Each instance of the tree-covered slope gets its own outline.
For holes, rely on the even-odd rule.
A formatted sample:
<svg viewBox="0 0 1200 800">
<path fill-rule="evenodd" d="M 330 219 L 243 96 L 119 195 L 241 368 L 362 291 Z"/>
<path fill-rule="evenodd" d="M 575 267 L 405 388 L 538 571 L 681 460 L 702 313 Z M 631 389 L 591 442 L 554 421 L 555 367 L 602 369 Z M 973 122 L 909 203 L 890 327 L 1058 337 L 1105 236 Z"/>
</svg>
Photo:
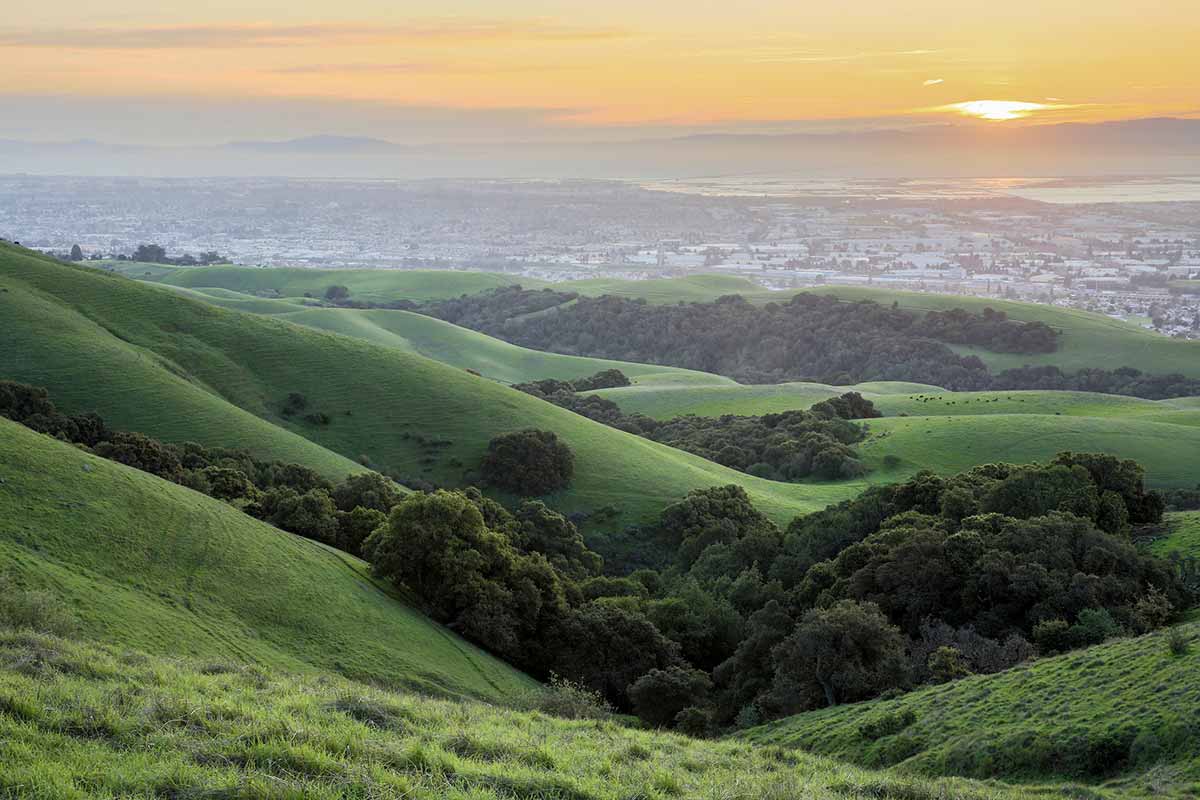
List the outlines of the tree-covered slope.
<svg viewBox="0 0 1200 800">
<path fill-rule="evenodd" d="M 370 576 L 367 564 L 344 553 L 263 524 L 226 504 L 137 470 L 89 454 L 0 418 L 0 575 L 15 583 L 45 589 L 66 602 L 84 635 L 165 655 L 234 660 L 294 671 L 333 670 L 390 685 L 499 700 L 529 688 L 531 680 L 437 625 Z"/>
<path fill-rule="evenodd" d="M 340 480 L 359 458 L 395 474 L 450 485 L 470 484 L 490 439 L 501 433 L 532 427 L 556 432 L 576 453 L 575 478 L 570 488 L 547 498 L 558 510 L 586 512 L 613 505 L 621 512 L 608 523 L 614 527 L 647 520 L 694 488 L 730 483 L 744 484 L 758 506 L 781 522 L 855 493 L 860 487 L 851 484 L 802 486 L 755 479 L 688 454 L 600 425 L 492 381 L 396 348 L 263 317 L 226 310 L 118 276 L 62 264 L 3 245 L 0 254 L 0 308 L 16 333 L 0 354 L 0 377 L 46 386 L 65 412 L 97 411 L 115 428 L 140 431 L 168 441 L 196 440 L 204 444 L 244 447 L 261 456 L 281 457 L 282 443 L 268 449 L 274 438 L 303 445 L 305 439 L 346 458 L 290 453 L 285 460 L 309 464 Z M 281 413 L 289 394 L 304 395 L 309 412 L 327 415 L 329 424 L 310 423 Z M 255 442 L 227 420 L 240 421 L 263 441 Z"/>
</svg>

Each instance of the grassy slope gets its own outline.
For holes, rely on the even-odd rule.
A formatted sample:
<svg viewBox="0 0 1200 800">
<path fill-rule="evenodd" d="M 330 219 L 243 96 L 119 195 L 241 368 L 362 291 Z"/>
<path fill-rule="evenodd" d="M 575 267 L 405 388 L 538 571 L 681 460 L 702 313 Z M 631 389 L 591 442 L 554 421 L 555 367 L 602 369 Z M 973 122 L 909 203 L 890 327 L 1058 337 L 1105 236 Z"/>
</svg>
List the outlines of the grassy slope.
<svg viewBox="0 0 1200 800">
<path fill-rule="evenodd" d="M 175 440 L 192 438 L 210 443 L 249 444 L 217 415 L 204 420 L 193 419 L 193 408 L 207 401 L 216 414 L 235 406 L 305 436 L 329 450 L 354 458 L 364 454 L 381 467 L 451 485 L 470 480 L 491 436 L 532 426 L 557 432 L 576 452 L 576 476 L 572 488 L 548 500 L 566 512 L 613 505 L 624 511 L 612 526 L 647 520 L 694 488 L 725 483 L 744 484 L 759 506 L 781 522 L 857 492 L 859 485 L 790 485 L 755 479 L 696 457 L 606 427 L 488 380 L 398 349 L 307 328 L 271 318 L 231 312 L 112 275 L 58 264 L 3 248 L 0 253 L 0 303 L 20 321 L 16 344 L 0 351 L 0 376 L 46 385 L 68 410 L 97 410 L 116 425 Z M 307 395 L 311 408 L 333 418 L 327 427 L 285 421 L 276 412 L 290 391 Z M 432 452 L 414 437 L 419 436 L 450 442 Z M 102 349 L 108 361 L 99 361 L 83 351 Z"/>
<path fill-rule="evenodd" d="M 44 586 L 67 601 L 87 635 L 156 653 L 243 661 L 292 670 L 336 670 L 359 677 L 431 691 L 500 699 L 531 686 L 529 679 L 448 632 L 390 594 L 372 579 L 364 561 L 268 526 L 223 503 L 133 469 L 99 458 L 0 418 L 0 573 L 12 573 L 23 583 Z"/>
<path fill-rule="evenodd" d="M 1167 487 L 1192 487 L 1200 474 L 1200 417 L 1193 398 L 1157 402 L 1133 398 L 1078 392 L 949 392 L 932 387 L 894 383 L 880 383 L 835 387 L 805 382 L 762 386 L 679 386 L 650 384 L 596 392 L 617 402 L 627 412 L 642 412 L 663 420 L 678 415 L 762 414 L 802 408 L 845 391 L 860 391 L 887 416 L 869 422 L 871 438 L 858 448 L 873 470 L 870 481 L 897 480 L 924 468 L 949 475 L 985 462 L 1006 461 L 1017 463 L 1047 459 L 1063 450 L 1108 452 L 1142 462 L 1153 485 Z M 884 468 L 884 459 L 890 455 L 902 459 L 897 468 Z"/>
<path fill-rule="evenodd" d="M 542 287 L 542 282 L 513 275 L 479 272 L 420 270 L 352 269 L 326 270 L 302 268 L 263 268 L 231 267 L 177 268 L 148 276 L 139 275 L 136 269 L 128 274 L 132 276 L 188 288 L 221 288 L 247 294 L 262 292 L 275 292 L 284 297 L 301 297 L 306 293 L 320 298 L 331 284 L 346 286 L 356 300 L 385 301 L 403 298 L 414 300 L 441 299 L 519 283 L 530 288 Z"/>
<path fill-rule="evenodd" d="M 709 301 L 726 294 L 740 294 L 755 302 L 783 301 L 800 290 L 770 291 L 747 279 L 728 275 L 695 275 L 682 278 L 635 281 L 601 278 L 550 285 L 517 276 L 482 273 L 388 270 L 259 269 L 239 267 L 180 268 L 168 271 L 156 265 L 115 265 L 132 276 L 190 287 L 218 287 L 246 293 L 277 290 L 286 296 L 300 297 L 306 291 L 318 296 L 331 282 L 346 285 L 361 299 L 425 299 L 469 293 L 518 282 L 534 289 L 545 285 L 595 296 L 606 294 L 644 298 L 651 302 Z M 801 290 L 835 295 L 846 300 L 868 299 L 917 311 L 942 310 L 959 307 L 978 312 L 986 306 L 1005 311 L 1014 319 L 1043 321 L 1064 332 L 1058 352 L 1047 354 L 1002 354 L 971 347 L 956 347 L 962 353 L 975 353 L 995 371 L 1025 365 L 1055 365 L 1070 371 L 1101 365 L 1111 368 L 1128 365 L 1153 373 L 1177 373 L 1200 378 L 1200 342 L 1170 339 L 1126 322 L 1078 310 L 996 299 L 907 292 L 883 288 L 827 286 Z"/>
<path fill-rule="evenodd" d="M 1200 511 L 1168 513 L 1164 518 L 1164 531 L 1147 544 L 1147 550 L 1161 557 L 1168 557 L 1175 555 L 1185 558 L 1200 558 Z"/>
<path fill-rule="evenodd" d="M 151 658 L 126 650 L 0 629 L 0 775 L 0 796 L 44 800 L 139 798 L 252 798 L 256 800 L 332 800 L 336 798 L 432 800 L 667 800 L 674 797 L 702 800 L 879 800 L 984 800 L 1057 795 L 1057 791 L 1032 792 L 960 780 L 913 778 L 863 770 L 815 756 L 732 741 L 707 741 L 627 728 L 610 721 L 567 721 L 490 706 L 389 693 L 336 678 L 316 678 Z"/>
<path fill-rule="evenodd" d="M 41 260 L 14 256 L 11 250 L 0 249 L 0 317 L 5 321 L 4 346 L 0 348 L 0 377 L 48 387 L 59 406 L 71 412 L 99 411 L 114 428 L 139 430 L 171 441 L 195 440 L 207 444 L 245 447 L 260 457 L 307 464 L 334 479 L 363 468 L 358 464 L 238 407 L 189 374 L 167 350 L 156 352 L 135 342 L 132 330 L 140 313 L 156 311 L 160 298 L 169 303 L 170 296 L 123 291 L 107 296 L 109 288 L 124 288 L 126 281 L 48 265 Z M 78 296 L 112 301 L 99 309 L 81 311 L 37 288 L 37 283 L 76 292 Z M 160 346 L 169 338 L 159 326 L 171 324 L 164 318 L 148 326 Z M 214 357 L 214 368 L 220 368 L 221 358 L 200 345 L 198 356 Z M 28 282 L 20 278 L 31 271 L 39 280 Z"/>
<path fill-rule="evenodd" d="M 1080 759 L 1068 758 L 1058 765 L 1040 760 L 1041 756 L 1056 749 L 1070 753 L 1078 746 L 1116 732 L 1127 743 L 1141 733 L 1141 761 L 1134 760 L 1126 777 L 1110 784 L 1125 796 L 1157 795 L 1193 797 L 1200 791 L 1200 740 L 1194 736 L 1195 709 L 1200 706 L 1200 624 L 1186 624 L 1182 629 L 1193 642 L 1188 655 L 1171 655 L 1164 632 L 1110 642 L 1081 651 L 1042 660 L 995 675 L 973 677 L 907 694 L 897 699 L 842 706 L 796 716 L 746 732 L 743 737 L 755 743 L 788 745 L 865 764 L 892 763 L 901 743 L 909 744 L 909 757 L 902 762 L 904 771 L 932 775 L 972 775 L 1034 780 L 1080 767 Z M 865 720 L 904 710 L 914 711 L 917 720 L 903 732 L 871 742 L 860 735 L 857 727 Z M 1150 737 L 1158 740 L 1159 752 L 1154 756 Z"/>
<path fill-rule="evenodd" d="M 433 318 L 409 312 L 389 310 L 307 309 L 289 314 L 284 318 L 291 322 L 352 336 L 417 353 L 452 366 L 473 369 L 487 377 L 509 383 L 549 378 L 564 380 L 587 376 L 606 369 L 616 368 L 638 382 L 651 377 L 657 384 L 664 381 L 733 384 L 732 380 L 705 373 L 645 364 L 554 354 L 521 347 Z"/>
<path fill-rule="evenodd" d="M 1096 366 L 1111 368 L 1128 365 L 1150 373 L 1179 373 L 1192 377 L 1200 377 L 1200 342 L 1171 339 L 1126 322 L 1087 312 L 1045 305 L 953 295 L 940 295 L 863 287 L 825 286 L 801 290 L 833 295 L 846 300 L 868 299 L 885 304 L 898 303 L 901 307 L 917 311 L 944 310 L 959 307 L 976 312 L 988 307 L 1004 311 L 1012 318 L 1027 321 L 1042 321 L 1063 331 L 1058 352 L 1046 354 L 999 354 L 976 348 L 958 347 L 958 352 L 976 354 L 995 371 L 1026 365 L 1055 365 L 1069 371 Z M 708 301 L 724 294 L 738 293 L 755 302 L 786 301 L 795 291 L 772 292 L 745 279 L 719 275 L 700 275 L 679 279 L 652 281 L 597 280 L 564 284 L 589 295 L 610 294 L 646 298 L 649 302 Z"/>
</svg>

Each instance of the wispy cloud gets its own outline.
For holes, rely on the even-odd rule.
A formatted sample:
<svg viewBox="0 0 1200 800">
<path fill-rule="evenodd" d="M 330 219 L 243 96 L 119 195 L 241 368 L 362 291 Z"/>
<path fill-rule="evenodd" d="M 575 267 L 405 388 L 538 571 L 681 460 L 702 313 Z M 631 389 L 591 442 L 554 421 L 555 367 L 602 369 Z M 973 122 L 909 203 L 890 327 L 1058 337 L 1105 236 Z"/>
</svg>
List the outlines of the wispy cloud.
<svg viewBox="0 0 1200 800">
<path fill-rule="evenodd" d="M 755 63 L 828 63 L 849 62 L 880 58 L 932 55 L 940 51 L 934 50 L 919 49 L 915 50 L 876 52 L 861 52 L 836 54 L 806 51 L 783 52 L 772 54 L 768 54 L 751 59 Z"/>
<path fill-rule="evenodd" d="M 283 75 L 460 75 L 524 72 L 541 72 L 551 68 L 546 65 L 518 65 L 459 61 L 439 63 L 438 62 L 408 62 L 380 63 L 317 63 L 296 65 L 265 70 L 268 74 Z"/>
<path fill-rule="evenodd" d="M 938 85 L 944 83 L 944 79 L 940 78 L 931 78 L 933 79 L 928 79 L 923 82 L 923 84 L 925 87 Z"/>
<path fill-rule="evenodd" d="M 208 25 L 109 27 L 61 29 L 0 29 L 0 46 L 13 47 L 127 50 L 188 48 L 193 49 L 269 47 L 291 47 L 338 44 L 503 41 L 542 42 L 601 40 L 627 37 L 632 34 L 626 29 L 607 27 L 577 27 L 541 20 L 492 21 L 488 20 L 451 20 L 447 21 L 425 21 L 396 25 L 338 22 L 286 25 L 247 23 Z"/>
</svg>

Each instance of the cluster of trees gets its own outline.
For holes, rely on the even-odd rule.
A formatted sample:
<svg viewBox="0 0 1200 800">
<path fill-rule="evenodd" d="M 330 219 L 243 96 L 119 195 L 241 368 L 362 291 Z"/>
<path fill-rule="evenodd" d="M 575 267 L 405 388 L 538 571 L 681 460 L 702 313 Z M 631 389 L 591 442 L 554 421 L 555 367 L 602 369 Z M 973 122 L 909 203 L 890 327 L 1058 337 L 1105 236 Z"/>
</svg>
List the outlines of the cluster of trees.
<svg viewBox="0 0 1200 800">
<path fill-rule="evenodd" d="M 573 523 L 538 503 L 527 501 L 512 513 L 473 490 L 409 496 L 363 547 L 378 572 L 413 591 L 436 618 L 539 677 L 555 674 L 580 684 L 648 722 L 700 734 L 832 704 L 1008 668 L 1040 653 L 1048 653 L 1160 627 L 1193 600 L 1171 565 L 1135 550 L 1128 539 L 1131 526 L 1161 518 L 1161 500 L 1145 490 L 1138 465 L 1106 456 L 1065 453 L 1046 465 L 989 465 L 948 479 L 926 474 L 798 520 L 784 532 L 753 507 L 743 489 L 734 485 L 699 490 L 666 509 L 647 535 L 658 541 L 660 562 L 626 575 L 602 574 L 600 558 L 588 550 Z"/>
<path fill-rule="evenodd" d="M 205 447 L 197 443 L 169 444 L 140 433 L 111 430 L 97 414 L 67 415 L 57 410 L 46 389 L 0 380 L 0 414 L 34 430 L 87 448 L 94 454 L 158 476 L 226 502 L 277 527 L 360 555 L 362 542 L 385 518 L 384 514 L 403 497 L 396 485 L 378 473 L 368 472 L 350 476 L 336 486 L 311 469 L 298 464 L 258 460 L 245 450 Z"/>
<path fill-rule="evenodd" d="M 1019 353 L 1047 353 L 1056 351 L 1058 331 L 1040 321 L 1014 324 L 1004 312 L 996 311 L 990 308 L 984 308 L 981 315 L 973 314 L 961 308 L 957 308 L 942 312 L 937 311 L 929 312 L 919 319 L 913 327 L 913 333 L 946 342 L 978 346 L 994 352 Z"/>
<path fill-rule="evenodd" d="M 1032 389 L 1086 391 L 1139 397 L 1154 400 L 1200 395 L 1200 379 L 1189 378 L 1177 373 L 1162 375 L 1146 374 L 1133 367 L 1122 367 L 1112 370 L 1094 368 L 1082 369 L 1074 373 L 1064 373 L 1055 366 L 1027 366 L 1001 372 L 992 379 L 990 389 L 1002 390 Z"/>
<path fill-rule="evenodd" d="M 548 289 L 533 291 L 514 286 L 450 300 L 411 305 L 412 309 L 528 347 L 555 352 L 683 367 L 725 375 L 748 384 L 806 380 L 840 385 L 876 380 L 925 382 L 957 391 L 1031 389 L 1077 389 L 1159 399 L 1200 394 L 1200 381 L 1177 375 L 1146 375 L 1127 367 L 1111 371 L 1086 369 L 1068 375 L 1053 367 L 1026 367 L 993 375 L 976 355 L 959 356 L 946 343 L 974 345 L 998 352 L 1043 353 L 1056 351 L 1058 332 L 1041 322 L 1019 322 L 989 308 L 977 315 L 961 309 L 922 315 L 869 301 L 843 302 L 832 296 L 801 294 L 784 303 L 751 304 L 740 296 L 724 296 L 710 303 L 649 304 L 642 300 L 609 296 L 590 298 Z"/>
<path fill-rule="evenodd" d="M 405 588 L 438 620 L 538 677 L 562 676 L 653 723 L 700 734 L 806 710 L 1008 668 L 1038 653 L 1056 652 L 1162 626 L 1195 600 L 1177 566 L 1138 551 L 1129 540 L 1132 527 L 1162 521 L 1163 499 L 1145 488 L 1141 466 L 1104 455 L 1063 453 L 1047 464 L 991 464 L 948 478 L 925 473 L 796 520 L 784 531 L 756 509 L 740 486 L 702 488 L 664 510 L 656 524 L 640 533 L 656 545 L 654 567 L 608 575 L 573 523 L 538 501 L 525 500 L 512 511 L 473 489 L 401 495 L 396 486 L 375 472 L 352 476 L 335 487 L 303 466 L 257 461 L 242 451 L 168 445 L 140 434 L 110 431 L 96 415 L 66 416 L 57 411 L 43 389 L 1 382 L 0 414 L 92 449 L 95 453 L 199 489 L 282 528 L 363 555 L 377 573 Z M 548 440 L 533 430 L 518 438 L 541 452 Z"/>
<path fill-rule="evenodd" d="M 608 370 L 594 376 L 570 382 L 549 379 L 513 385 L 520 390 L 607 425 L 689 452 L 740 471 L 772 480 L 797 481 L 814 476 L 829 480 L 858 477 L 867 471 L 851 446 L 866 437 L 865 427 L 847 421 L 881 416 L 871 402 L 855 392 L 847 393 L 815 405 L 808 411 L 798 410 L 755 417 L 728 415 L 714 418 L 686 415 L 662 422 L 642 414 L 624 414 L 616 403 L 606 398 L 577 392 L 630 384 L 619 370 Z"/>
<path fill-rule="evenodd" d="M 209 251 L 201 252 L 198 257 L 186 253 L 177 257 L 170 257 L 163 246 L 156 244 L 140 244 L 135 250 L 133 254 L 126 259 L 119 256 L 117 260 L 128 260 L 136 262 L 152 263 L 181 266 L 207 266 L 213 264 L 225 263 L 225 259 L 215 251 Z"/>
<path fill-rule="evenodd" d="M 491 439 L 481 465 L 482 478 L 489 485 L 523 497 L 542 496 L 569 486 L 574 474 L 574 455 L 569 446 L 549 430 L 526 429 L 499 435 Z"/>
</svg>

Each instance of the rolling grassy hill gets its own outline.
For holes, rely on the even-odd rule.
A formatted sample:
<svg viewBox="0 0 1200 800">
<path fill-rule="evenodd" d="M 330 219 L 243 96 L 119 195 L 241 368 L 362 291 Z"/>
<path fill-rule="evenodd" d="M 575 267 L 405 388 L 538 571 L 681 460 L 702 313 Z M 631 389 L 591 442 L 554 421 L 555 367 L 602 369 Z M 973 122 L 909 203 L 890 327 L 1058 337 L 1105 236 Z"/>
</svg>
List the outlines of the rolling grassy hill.
<svg viewBox="0 0 1200 800">
<path fill-rule="evenodd" d="M 3 245 L 0 254 L 0 297 L 0 315 L 15 322 L 8 346 L 0 350 L 0 376 L 46 386 L 66 412 L 96 410 L 118 428 L 141 431 L 168 441 L 195 440 L 204 444 L 244 446 L 263 456 L 278 457 L 291 447 L 289 459 L 319 468 L 332 477 L 342 478 L 360 456 L 387 470 L 448 485 L 469 483 L 491 437 L 530 426 L 554 431 L 576 451 L 576 475 L 572 487 L 547 499 L 565 513 L 614 506 L 622 512 L 608 524 L 613 529 L 649 519 L 694 488 L 729 483 L 743 484 L 760 508 L 781 522 L 857 493 L 859 484 L 793 485 L 756 479 L 671 448 L 608 428 L 497 383 L 399 349 L 260 316 L 233 312 L 111 274 L 62 264 Z M 279 413 L 286 396 L 294 392 L 308 397 L 310 411 L 329 415 L 327 426 L 290 420 Z"/>
<path fill-rule="evenodd" d="M 1162 531 L 1156 531 L 1146 547 L 1150 552 L 1161 557 L 1170 557 L 1174 555 L 1185 558 L 1200 558 L 1200 511 L 1168 513 L 1165 517 Z"/>
<path fill-rule="evenodd" d="M 1185 656 L 1171 653 L 1165 632 L 1116 641 L 1055 657 L 1043 659 L 997 674 L 971 677 L 886 700 L 841 706 L 795 716 L 744 733 L 745 741 L 790 746 L 871 766 L 895 766 L 908 774 L 973 776 L 1034 781 L 1066 777 L 1097 780 L 1114 775 L 1103 785 L 1122 796 L 1195 797 L 1200 790 L 1200 748 L 1195 710 L 1200 702 L 1200 624 L 1188 623 L 1179 628 L 1192 643 Z M 859 732 L 860 724 L 885 718 L 897 719 L 897 731 L 873 740 Z M 904 712 L 911 712 L 912 722 L 905 725 Z"/>
<path fill-rule="evenodd" d="M 98 457 L 0 418 L 0 573 L 21 584 L 47 589 L 67 603 L 84 635 L 154 653 L 250 663 L 296 672 L 337 671 L 364 679 L 431 692 L 502 700 L 530 688 L 532 680 L 435 624 L 370 576 L 367 565 L 352 556 L 266 525 L 221 502 L 150 475 Z"/>
<path fill-rule="evenodd" d="M 918 384 L 879 382 L 848 386 L 801 383 L 750 386 L 742 385 L 696 386 L 648 384 L 593 392 L 613 400 L 627 413 L 641 412 L 662 420 L 687 413 L 714 417 L 724 414 L 756 415 L 803 408 L 846 391 L 859 391 L 886 416 L 869 422 L 871 437 L 857 448 L 874 471 L 867 477 L 871 482 L 897 480 L 924 469 L 950 475 L 993 460 L 1020 463 L 1049 459 L 1062 450 L 1107 452 L 1142 462 L 1153 486 L 1178 488 L 1194 486 L 1200 473 L 1200 421 L 1195 398 L 1160 401 L 1083 392 L 1031 391 L 995 392 L 951 392 Z"/>
<path fill-rule="evenodd" d="M 962 308 L 979 314 L 986 306 L 1007 313 L 1011 318 L 1024 321 L 1041 321 L 1063 331 L 1057 352 L 1040 354 L 1004 354 L 966 346 L 954 346 L 962 354 L 975 354 L 994 371 L 1029 365 L 1053 365 L 1069 371 L 1100 366 L 1111 368 L 1130 365 L 1150 374 L 1178 373 L 1191 377 L 1200 377 L 1200 342 L 1167 338 L 1131 323 L 1080 310 L 997 299 L 908 292 L 879 288 L 836 286 L 812 287 L 801 290 L 771 291 L 740 277 L 713 275 L 702 275 L 685 278 L 654 281 L 586 281 L 562 284 L 588 295 L 610 294 L 644 298 L 649 302 L 710 301 L 721 295 L 739 293 L 754 302 L 783 301 L 799 291 L 837 296 L 845 301 L 870 300 L 919 312 Z"/>
<path fill-rule="evenodd" d="M 733 384 L 733 380 L 705 373 L 662 366 L 554 354 L 525 348 L 427 316 L 398 310 L 366 310 L 319 308 L 293 311 L 282 318 L 291 322 L 360 338 L 383 345 L 413 352 L 452 366 L 475 370 L 484 376 L 508 383 L 513 383 L 548 378 L 567 380 L 591 375 L 602 370 L 616 368 L 637 382 L 650 378 L 657 385 L 664 382 Z"/>
<path fill-rule="evenodd" d="M 519 283 L 528 288 L 541 287 L 543 282 L 518 276 L 498 273 L 438 270 L 347 269 L 326 270 L 303 268 L 257 268 L 230 266 L 196 267 L 165 267 L 161 265 L 138 265 L 131 262 L 109 262 L 107 265 L 131 277 L 187 288 L 219 288 L 245 294 L 270 293 L 274 296 L 300 298 L 307 293 L 321 298 L 330 285 L 340 285 L 348 288 L 355 299 L 379 302 L 400 299 L 425 300 L 455 297 Z"/>
<path fill-rule="evenodd" d="M 703 800 L 880 800 L 1000 800 L 1051 795 L 968 781 L 899 776 L 856 768 L 817 756 L 733 741 L 706 741 L 625 727 L 611 720 L 566 720 L 475 703 L 432 699 L 383 691 L 334 677 L 297 676 L 277 671 L 149 657 L 130 650 L 0 629 L 0 796 L 44 800 L 140 798 L 244 798 L 258 800 L 333 800 L 337 798 L 435 800 L 666 800 L 673 797 Z"/>
<path fill-rule="evenodd" d="M 1043 322 L 1063 331 L 1057 352 L 1040 354 L 1004 354 L 966 346 L 954 347 L 960 353 L 977 355 L 994 371 L 1029 365 L 1056 365 L 1068 372 L 1101 365 L 1111 368 L 1130 365 L 1150 374 L 1178 373 L 1200 378 L 1200 342 L 1170 339 L 1125 321 L 1079 310 L 999 299 L 919 293 L 872 287 L 826 286 L 772 292 L 744 277 L 704 274 L 681 278 L 638 281 L 601 278 L 550 284 L 522 277 L 488 273 L 406 270 L 329 270 L 229 267 L 175 268 L 114 261 L 109 265 L 133 277 L 193 288 L 216 287 L 248 294 L 275 291 L 286 297 L 301 297 L 306 291 L 318 297 L 334 282 L 348 287 L 356 298 L 379 301 L 406 298 L 416 300 L 450 297 L 518 283 L 532 289 L 544 286 L 595 296 L 607 294 L 643 298 L 652 303 L 705 302 L 727 294 L 739 294 L 754 302 L 784 301 L 799 291 L 834 295 L 847 301 L 870 300 L 919 312 L 963 308 L 977 313 L 987 306 L 1005 312 L 1014 319 Z"/>
</svg>

